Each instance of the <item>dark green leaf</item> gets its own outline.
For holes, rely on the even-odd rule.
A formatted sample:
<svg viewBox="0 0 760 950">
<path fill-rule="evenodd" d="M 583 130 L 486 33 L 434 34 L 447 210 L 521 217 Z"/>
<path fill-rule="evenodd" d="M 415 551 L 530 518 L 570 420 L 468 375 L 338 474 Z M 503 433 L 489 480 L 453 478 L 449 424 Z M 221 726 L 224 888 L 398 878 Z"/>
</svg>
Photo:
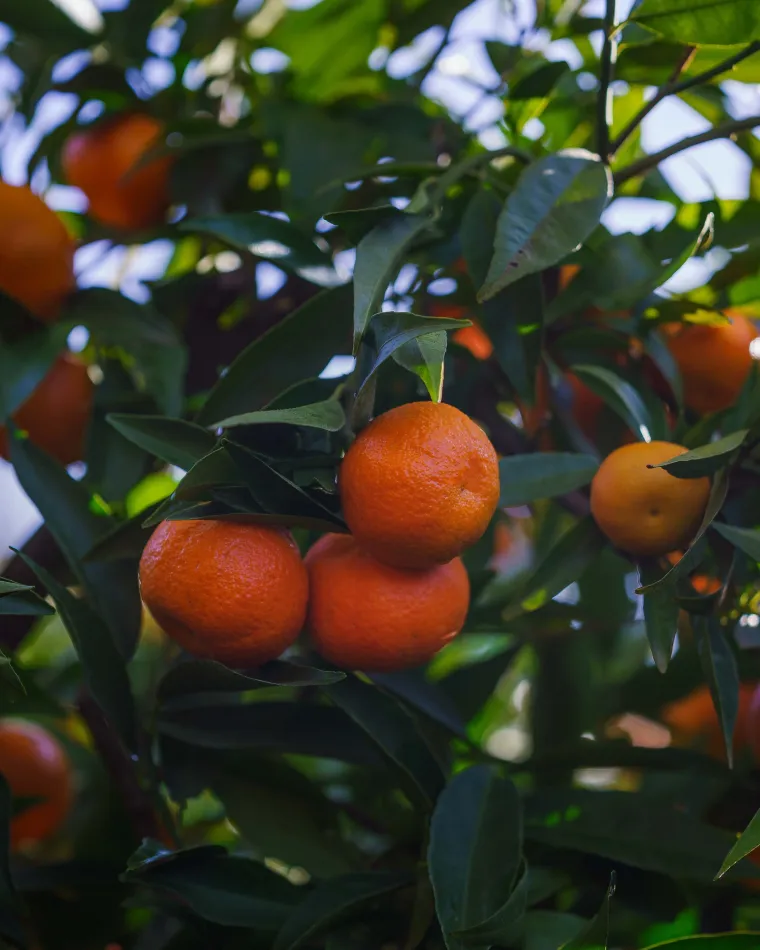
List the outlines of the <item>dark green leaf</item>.
<svg viewBox="0 0 760 950">
<path fill-rule="evenodd" d="M 340 923 L 364 912 L 385 896 L 413 883 L 412 875 L 389 872 L 363 872 L 340 876 L 319 885 L 296 908 L 275 939 L 273 950 L 294 950 L 307 942 L 311 942 L 333 929 Z"/>
<path fill-rule="evenodd" d="M 442 398 L 443 386 L 444 361 L 447 345 L 447 335 L 445 331 L 440 330 L 419 336 L 401 346 L 393 352 L 393 359 L 399 365 L 418 376 L 423 383 L 432 401 L 440 402 Z"/>
<path fill-rule="evenodd" d="M 601 366 L 583 365 L 573 365 L 570 370 L 610 407 L 631 429 L 638 437 L 642 436 L 644 430 L 649 434 L 652 429 L 652 420 L 642 398 L 633 386 L 617 374 Z"/>
<path fill-rule="evenodd" d="M 0 598 L 4 597 L 8 595 L 33 590 L 32 585 L 28 585 L 15 582 L 11 580 L 0 578 Z"/>
<path fill-rule="evenodd" d="M 353 351 L 355 355 L 373 315 L 379 311 L 389 284 L 395 277 L 406 253 L 414 241 L 432 223 L 428 217 L 400 212 L 375 226 L 359 243 L 357 248 L 354 279 Z"/>
<path fill-rule="evenodd" d="M 22 589 L 15 593 L 8 593 L 0 596 L 0 615 L 47 616 L 55 613 L 55 609 L 31 589 L 26 590 Z"/>
<path fill-rule="evenodd" d="M 721 877 L 740 860 L 760 846 L 760 809 L 754 816 L 726 856 L 715 878 Z"/>
<path fill-rule="evenodd" d="M 11 793 L 4 777 L 0 773 L 0 935 L 16 946 L 25 947 L 26 941 L 21 917 L 22 917 L 9 867 L 10 839 L 10 821 L 13 813 Z"/>
<path fill-rule="evenodd" d="M 760 562 L 760 531 L 753 529 L 743 528 L 719 522 L 713 522 L 711 527 L 737 548 L 743 552 L 756 562 Z"/>
<path fill-rule="evenodd" d="M 108 422 L 125 437 L 146 451 L 164 461 L 181 469 L 188 470 L 203 457 L 214 450 L 216 442 L 215 436 L 198 425 L 181 419 L 133 414 L 112 414 L 107 417 Z"/>
<path fill-rule="evenodd" d="M 760 945 L 760 932 L 751 931 L 716 934 L 702 934 L 678 938 L 658 943 L 644 949 L 646 950 L 753 950 Z"/>
<path fill-rule="evenodd" d="M 20 551 L 19 555 L 34 572 L 53 598 L 58 611 L 75 648 L 82 666 L 84 682 L 92 696 L 119 733 L 126 745 L 132 749 L 135 745 L 135 713 L 129 679 L 124 661 L 119 655 L 105 626 L 86 601 L 76 598 L 45 569 Z"/>
<path fill-rule="evenodd" d="M 524 937 L 523 950 L 555 950 L 562 947 L 581 932 L 587 923 L 583 918 L 573 914 L 550 910 L 536 910 L 527 912 L 524 923 Z"/>
<path fill-rule="evenodd" d="M 760 37 L 760 9 L 750 0 L 695 0 L 686 4 L 681 0 L 643 0 L 632 12 L 632 20 L 669 39 L 685 44 L 725 46 L 743 44 Z"/>
<path fill-rule="evenodd" d="M 727 755 L 729 766 L 733 764 L 733 739 L 739 706 L 739 676 L 736 659 L 718 618 L 695 615 L 691 618 L 702 666 L 721 728 Z"/>
<path fill-rule="evenodd" d="M 288 222 L 260 212 L 251 212 L 193 218 L 180 224 L 180 230 L 208 234 L 240 250 L 248 251 L 257 257 L 273 260 L 277 265 L 294 272 L 305 279 L 321 286 L 330 287 L 343 283 L 333 268 L 330 257 L 317 246 L 307 235 Z"/>
<path fill-rule="evenodd" d="M 480 300 L 486 300 L 525 275 L 541 271 L 559 262 L 584 241 L 597 226 L 612 192 L 610 173 L 595 154 L 579 149 L 569 149 L 540 159 L 528 167 L 521 175 L 498 219 L 494 252 L 485 282 L 478 294 Z"/>
<path fill-rule="evenodd" d="M 428 863 L 435 896 L 437 914 L 448 946 L 456 947 L 463 932 L 484 924 L 506 905 L 515 885 L 522 858 L 521 808 L 516 789 L 509 780 L 500 777 L 495 770 L 485 766 L 474 766 L 456 775 L 440 796 L 431 821 Z M 483 940 L 484 944 L 501 942 L 496 940 Z"/>
<path fill-rule="evenodd" d="M 591 455 L 572 453 L 553 452 L 510 456 L 501 459 L 499 466 L 501 489 L 499 507 L 513 507 L 570 492 L 589 483 L 598 469 L 598 461 Z"/>
<path fill-rule="evenodd" d="M 5 419 L 18 409 L 25 400 L 30 396 L 49 370 L 55 358 L 65 346 L 68 326 L 56 324 L 50 330 L 36 332 L 25 336 L 15 344 L 0 343 L 0 419 Z"/>
<path fill-rule="evenodd" d="M 718 440 L 699 447 L 651 467 L 658 468 L 664 468 L 672 475 L 682 478 L 698 478 L 714 474 L 717 470 L 730 464 L 735 454 L 747 437 L 749 430 L 744 429 L 733 433 Z"/>
<path fill-rule="evenodd" d="M 565 73 L 569 71 L 569 66 L 564 60 L 553 62 L 545 62 L 509 86 L 509 102 L 547 97 Z"/>
<path fill-rule="evenodd" d="M 17 33 L 34 37 L 55 48 L 79 49 L 88 47 L 93 43 L 94 37 L 77 24 L 59 7 L 50 0 L 32 0 L 21 5 L 14 0 L 0 0 L 0 21 L 6 24 Z"/>
<path fill-rule="evenodd" d="M 604 901 L 596 916 L 583 931 L 561 946 L 561 950 L 607 950 L 609 937 L 610 904 L 615 892 L 615 876 L 614 871 Z"/>
<path fill-rule="evenodd" d="M 413 717 L 393 699 L 374 687 L 365 683 L 354 676 L 350 676 L 341 682 L 326 688 L 326 693 L 368 736 L 379 747 L 383 754 L 397 769 L 403 778 L 408 792 L 429 807 L 434 803 L 444 783 L 443 774 L 425 741 Z"/>
<path fill-rule="evenodd" d="M 644 598 L 643 607 L 647 636 L 656 666 L 662 673 L 666 671 L 671 659 L 676 635 L 680 608 L 674 589 L 665 585 L 664 587 L 656 587 Z M 662 573 L 655 563 L 643 560 L 639 565 L 641 587 L 646 587 L 656 583 Z"/>
<path fill-rule="evenodd" d="M 204 426 L 216 425 L 222 419 L 263 408 L 296 383 L 319 376 L 334 355 L 348 353 L 350 349 L 350 313 L 351 287 L 341 287 L 319 293 L 243 350 L 212 390 L 197 417 L 197 422 Z M 310 345 L 302 345 L 307 338 Z"/>
<path fill-rule="evenodd" d="M 430 682 L 425 676 L 424 671 L 416 670 L 406 670 L 393 673 L 380 673 L 372 674 L 371 679 L 383 688 L 399 697 L 407 703 L 442 725 L 456 735 L 463 737 L 466 733 L 466 726 L 455 705 L 437 683 Z"/>
<path fill-rule="evenodd" d="M 528 901 L 529 879 L 524 861 L 512 891 L 505 903 L 485 921 L 458 932 L 450 938 L 450 944 L 471 947 L 475 950 L 490 945 L 510 945 L 522 932 Z"/>
<path fill-rule="evenodd" d="M 158 699 L 163 702 L 177 696 L 207 692 L 240 692 L 274 686 L 300 687 L 328 685 L 342 680 L 346 674 L 313 668 L 281 660 L 275 660 L 250 673 L 237 672 L 213 660 L 188 659 L 181 662 L 168 671 L 158 686 Z"/>
<path fill-rule="evenodd" d="M 321 429 L 332 432 L 340 430 L 345 424 L 345 417 L 342 406 L 337 399 L 332 398 L 322 402 L 290 408 L 261 410 L 237 415 L 221 420 L 216 424 L 220 428 L 233 428 L 239 426 L 269 424 L 283 424 Z"/>
</svg>

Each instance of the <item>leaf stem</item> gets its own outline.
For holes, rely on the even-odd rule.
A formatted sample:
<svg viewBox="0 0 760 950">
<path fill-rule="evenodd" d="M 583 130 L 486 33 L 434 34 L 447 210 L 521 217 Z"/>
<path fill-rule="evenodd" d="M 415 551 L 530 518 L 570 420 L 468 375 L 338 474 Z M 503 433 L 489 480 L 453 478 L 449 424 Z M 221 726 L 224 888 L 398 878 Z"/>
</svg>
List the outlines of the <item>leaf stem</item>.
<svg viewBox="0 0 760 950">
<path fill-rule="evenodd" d="M 609 127 L 611 123 L 612 101 L 610 86 L 613 76 L 616 55 L 617 41 L 615 37 L 615 0 L 606 0 L 604 22 L 604 38 L 600 63 L 600 86 L 597 101 L 597 149 L 604 162 L 607 158 L 609 147 Z"/>
<path fill-rule="evenodd" d="M 647 116 L 664 98 L 684 92 L 696 86 L 704 84 L 721 74 L 727 72 L 742 61 L 760 50 L 760 41 L 754 41 L 735 55 L 692 77 L 679 81 L 679 77 L 688 66 L 695 53 L 695 47 L 688 47 L 676 65 L 669 79 L 631 120 L 609 146 L 609 155 L 613 156 Z"/>
<path fill-rule="evenodd" d="M 614 173 L 613 177 L 614 185 L 618 186 L 628 180 L 645 174 L 668 158 L 688 149 L 708 142 L 731 137 L 740 132 L 754 129 L 760 125 L 760 115 L 754 115 L 746 118 L 727 122 L 682 140 L 657 152 L 647 155 Z"/>
</svg>

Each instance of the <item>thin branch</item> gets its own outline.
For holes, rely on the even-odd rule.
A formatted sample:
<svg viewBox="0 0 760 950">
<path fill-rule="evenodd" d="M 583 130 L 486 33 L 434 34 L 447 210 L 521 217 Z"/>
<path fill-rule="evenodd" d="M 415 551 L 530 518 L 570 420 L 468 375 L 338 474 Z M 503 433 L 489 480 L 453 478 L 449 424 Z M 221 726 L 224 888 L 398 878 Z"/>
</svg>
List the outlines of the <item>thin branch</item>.
<svg viewBox="0 0 760 950">
<path fill-rule="evenodd" d="M 617 41 L 614 34 L 615 6 L 615 0 L 606 0 L 604 23 L 604 38 L 600 63 L 600 86 L 597 101 L 597 149 L 603 160 L 607 159 L 609 144 L 609 127 L 611 123 L 611 105 L 612 101 L 610 87 L 613 76 L 613 69 L 616 56 L 616 49 Z"/>
<path fill-rule="evenodd" d="M 666 159 L 681 152 L 701 144 L 725 138 L 729 138 L 740 132 L 751 130 L 760 126 L 760 115 L 754 115 L 744 119 L 729 121 L 706 131 L 682 140 L 657 152 L 647 155 L 614 173 L 613 178 L 615 185 L 618 186 L 628 180 L 643 175 Z"/>
<path fill-rule="evenodd" d="M 690 47 L 676 67 L 673 74 L 665 85 L 660 88 L 655 95 L 629 123 L 610 145 L 610 155 L 613 155 L 661 100 L 672 95 L 678 95 L 690 89 L 708 82 L 714 78 L 730 70 L 740 62 L 760 51 L 760 41 L 755 41 L 733 56 L 698 74 L 678 82 L 678 77 L 688 65 L 694 54 L 694 49 Z"/>
<path fill-rule="evenodd" d="M 609 153 L 611 158 L 635 131 L 651 111 L 665 98 L 674 93 L 678 86 L 678 80 L 683 71 L 692 60 L 695 53 L 695 47 L 687 47 L 666 83 L 661 86 L 654 95 L 630 121 L 610 144 Z"/>
</svg>

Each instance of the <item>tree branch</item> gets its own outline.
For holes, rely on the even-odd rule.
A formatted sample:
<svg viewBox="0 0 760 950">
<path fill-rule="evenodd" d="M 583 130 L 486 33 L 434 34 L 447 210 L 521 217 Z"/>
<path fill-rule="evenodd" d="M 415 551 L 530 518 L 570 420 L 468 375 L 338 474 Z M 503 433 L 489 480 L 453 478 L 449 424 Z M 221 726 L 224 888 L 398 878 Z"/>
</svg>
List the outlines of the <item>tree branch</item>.
<svg viewBox="0 0 760 950">
<path fill-rule="evenodd" d="M 649 154 L 614 173 L 613 178 L 616 187 L 630 179 L 643 175 L 666 159 L 688 149 L 708 142 L 731 137 L 740 132 L 754 129 L 760 125 L 760 115 L 754 115 L 743 119 L 730 121 L 680 141 L 657 152 Z"/>
<path fill-rule="evenodd" d="M 677 65 L 667 83 L 662 86 L 655 95 L 628 124 L 610 145 L 610 156 L 614 154 L 662 99 L 674 95 L 678 95 L 696 86 L 705 84 L 714 78 L 730 70 L 743 60 L 760 51 L 760 41 L 755 41 L 731 57 L 717 64 L 713 67 L 687 79 L 677 82 L 678 77 L 688 65 L 695 52 L 693 47 L 688 48 L 684 55 Z"/>
<path fill-rule="evenodd" d="M 603 160 L 607 160 L 609 145 L 609 128 L 611 121 L 611 101 L 610 86 L 613 76 L 613 69 L 616 56 L 616 48 L 617 42 L 614 36 L 615 0 L 606 0 L 604 23 L 604 38 L 600 62 L 600 86 L 597 101 L 597 149 Z"/>
</svg>

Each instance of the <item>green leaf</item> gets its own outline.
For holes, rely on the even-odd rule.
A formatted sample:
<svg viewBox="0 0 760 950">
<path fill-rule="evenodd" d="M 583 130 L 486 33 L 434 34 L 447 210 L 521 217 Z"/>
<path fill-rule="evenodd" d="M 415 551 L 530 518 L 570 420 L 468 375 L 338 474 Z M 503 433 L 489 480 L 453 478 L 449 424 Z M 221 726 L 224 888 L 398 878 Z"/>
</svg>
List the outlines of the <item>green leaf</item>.
<svg viewBox="0 0 760 950">
<path fill-rule="evenodd" d="M 692 621 L 701 663 L 719 721 L 726 750 L 729 767 L 733 765 L 733 738 L 739 707 L 739 674 L 735 656 L 718 619 L 712 616 L 693 615 Z"/>
<path fill-rule="evenodd" d="M 744 528 L 719 522 L 713 522 L 711 527 L 732 544 L 756 562 L 760 562 L 760 531 L 753 529 Z"/>
<path fill-rule="evenodd" d="M 130 658 L 136 646 L 141 622 L 141 609 L 135 565 L 131 562 L 97 563 L 86 562 L 85 558 L 98 541 L 114 527 L 111 518 L 95 514 L 96 499 L 91 497 L 84 484 L 71 478 L 63 467 L 30 441 L 13 438 L 10 442 L 10 456 L 20 483 L 42 515 L 46 524 L 77 578 L 82 584 L 93 607 L 106 624 L 112 641 L 123 658 Z"/>
<path fill-rule="evenodd" d="M 527 612 L 539 609 L 572 583 L 577 581 L 605 546 L 606 540 L 590 516 L 580 521 L 560 538 L 528 578 L 520 592 L 520 608 Z"/>
<path fill-rule="evenodd" d="M 558 947 L 562 948 L 568 941 L 579 934 L 587 923 L 583 918 L 573 914 L 543 909 L 528 912 L 525 917 L 523 950 L 554 950 Z"/>
<path fill-rule="evenodd" d="M 305 943 L 311 942 L 334 929 L 341 923 L 364 913 L 382 898 L 414 882 L 413 875 L 381 871 L 377 872 L 362 872 L 343 875 L 320 884 L 298 905 L 275 939 L 273 950 L 296 950 Z"/>
<path fill-rule="evenodd" d="M 499 461 L 501 491 L 499 507 L 515 507 L 542 499 L 555 497 L 577 489 L 589 483 L 598 469 L 598 460 L 590 455 L 575 453 L 550 452 L 508 456 Z"/>
<path fill-rule="evenodd" d="M 436 910 L 448 948 L 459 946 L 459 937 L 469 930 L 487 922 L 506 905 L 515 886 L 522 859 L 521 809 L 517 791 L 512 783 L 487 766 L 474 766 L 456 775 L 440 796 L 431 820 L 428 864 L 435 897 Z M 494 937 L 482 943 L 503 943 Z"/>
<path fill-rule="evenodd" d="M 758 810 L 726 856 L 717 874 L 716 879 L 721 877 L 743 858 L 760 846 L 760 810 Z"/>
<path fill-rule="evenodd" d="M 50 369 L 55 358 L 64 348 L 69 327 L 55 324 L 51 329 L 35 332 L 25 336 L 15 344 L 0 343 L 0 419 L 5 419 L 18 409 L 32 393 Z"/>
<path fill-rule="evenodd" d="M 344 427 L 346 421 L 342 406 L 337 399 L 332 398 L 321 402 L 308 405 L 284 409 L 269 409 L 240 414 L 221 420 L 216 424 L 220 428 L 233 428 L 239 426 L 267 424 L 283 424 L 321 429 L 326 431 L 335 432 Z"/>
<path fill-rule="evenodd" d="M 434 758 L 414 719 L 401 705 L 374 686 L 369 685 L 354 676 L 349 676 L 340 683 L 327 687 L 325 691 L 332 701 L 356 723 L 380 749 L 389 762 L 394 765 L 402 777 L 408 792 L 427 807 L 432 806 L 444 784 L 444 778 L 440 767 Z"/>
<path fill-rule="evenodd" d="M 23 947 L 27 945 L 24 928 L 22 924 L 22 916 L 9 866 L 10 842 L 10 821 L 13 814 L 13 799 L 5 777 L 0 774 L 0 935 L 16 946 Z"/>
<path fill-rule="evenodd" d="M 654 468 L 664 468 L 672 475 L 682 478 L 698 478 L 714 474 L 717 470 L 730 464 L 737 451 L 744 442 L 750 430 L 743 429 L 715 441 L 691 450 L 662 463 L 652 466 Z"/>
<path fill-rule="evenodd" d="M 55 609 L 33 590 L 23 588 L 14 593 L 1 593 L 0 598 L 0 615 L 33 616 L 48 616 L 55 613 Z"/>
<path fill-rule="evenodd" d="M 85 30 L 72 20 L 63 10 L 50 0 L 31 0 L 27 3 L 19 4 L 14 0 L 0 0 L 0 20 L 17 33 L 34 37 L 50 47 L 69 50 L 89 47 L 93 41 L 93 35 Z"/>
<path fill-rule="evenodd" d="M 261 931 L 276 932 L 292 913 L 300 892 L 282 877 L 259 863 L 243 857 L 231 856 L 216 849 L 198 848 L 159 856 L 131 867 L 122 876 L 123 881 L 169 893 L 178 899 L 183 907 L 202 919 L 230 927 L 246 927 Z"/>
<path fill-rule="evenodd" d="M 569 149 L 542 158 L 530 165 L 521 175 L 498 219 L 494 252 L 485 281 L 478 294 L 479 300 L 486 300 L 525 275 L 541 271 L 559 262 L 584 241 L 596 227 L 612 193 L 611 175 L 596 155 L 581 149 Z"/>
<path fill-rule="evenodd" d="M 447 345 L 447 335 L 445 331 L 439 330 L 435 332 L 422 335 L 404 344 L 393 352 L 393 359 L 397 364 L 418 376 L 422 381 L 432 401 L 440 402 L 442 398 L 443 386 L 444 362 Z"/>
<path fill-rule="evenodd" d="M 303 278 L 321 286 L 330 287 L 344 283 L 334 270 L 330 257 L 316 245 L 312 239 L 287 221 L 259 212 L 250 212 L 193 218 L 180 224 L 178 230 L 210 235 L 237 249 L 249 252 L 257 257 L 272 260 L 279 266 L 294 272 Z"/>
<path fill-rule="evenodd" d="M 634 387 L 624 379 L 610 370 L 600 366 L 586 365 L 573 365 L 570 370 L 610 407 L 630 428 L 640 439 L 645 431 L 651 434 L 652 420 L 644 402 Z"/>
<path fill-rule="evenodd" d="M 455 933 L 450 940 L 451 945 L 461 944 L 474 950 L 491 945 L 510 945 L 522 932 L 528 901 L 529 879 L 526 866 L 523 862 L 516 884 L 505 903 L 485 921 Z"/>
<path fill-rule="evenodd" d="M 616 874 L 613 872 L 603 904 L 595 917 L 583 931 L 561 946 L 560 950 L 607 950 L 609 937 L 610 902 L 615 892 Z"/>
<path fill-rule="evenodd" d="M 379 311 L 389 284 L 395 277 L 407 252 L 417 237 L 431 225 L 431 218 L 399 212 L 394 216 L 386 218 L 373 228 L 358 244 L 354 274 L 353 349 L 354 356 L 358 351 L 359 345 L 366 332 L 372 316 Z"/>
<path fill-rule="evenodd" d="M 201 426 L 214 426 L 222 419 L 263 408 L 296 383 L 319 376 L 334 355 L 348 353 L 350 349 L 350 287 L 340 287 L 319 293 L 244 349 L 238 356 L 211 391 L 196 420 Z M 305 339 L 309 341 L 309 346 L 303 345 Z"/>
<path fill-rule="evenodd" d="M 556 848 L 570 849 L 603 857 L 611 861 L 678 878 L 707 882 L 711 881 L 732 841 L 732 834 L 704 823 L 678 808 L 676 802 L 656 801 L 653 797 L 614 791 L 594 791 L 575 789 L 546 789 L 529 794 L 524 801 L 526 838 Z"/>
<path fill-rule="evenodd" d="M 164 702 L 174 697 L 205 692 L 241 692 L 274 686 L 297 687 L 330 685 L 343 679 L 346 675 L 340 672 L 317 669 L 281 660 L 271 661 L 250 674 L 232 670 L 217 661 L 190 659 L 180 662 L 166 673 L 160 682 L 157 693 L 160 702 Z"/>
<path fill-rule="evenodd" d="M 644 618 L 647 636 L 655 663 L 659 671 L 665 674 L 671 658 L 676 634 L 680 609 L 675 590 L 668 586 L 654 588 L 643 600 Z M 640 586 L 645 587 L 656 583 L 662 573 L 656 563 L 647 560 L 642 560 L 639 565 L 640 577 Z"/>
<path fill-rule="evenodd" d="M 21 584 L 4 578 L 0 578 L 0 598 L 4 597 L 10 594 L 33 590 L 32 585 Z"/>
<path fill-rule="evenodd" d="M 212 451 L 216 444 L 216 437 L 198 425 L 182 419 L 145 415 L 112 413 L 107 416 L 107 421 L 122 435 L 141 448 L 160 459 L 183 470 L 190 470 L 195 463 Z"/>
<path fill-rule="evenodd" d="M 462 737 L 466 736 L 466 725 L 455 705 L 437 683 L 431 682 L 426 676 L 424 670 L 413 669 L 390 673 L 376 673 L 371 675 L 371 680 L 400 698 L 407 704 L 413 707 L 457 736 Z"/>
<path fill-rule="evenodd" d="M 646 948 L 644 950 L 755 950 L 760 944 L 760 932 L 734 932 L 718 934 L 702 934 L 674 939 L 659 943 Z"/>
<path fill-rule="evenodd" d="M 726 46 L 744 44 L 751 40 L 760 38 L 760 9 L 750 0 L 674 0 L 643 0 L 632 12 L 631 20 L 667 38 L 685 44 L 700 46 Z"/>
<path fill-rule="evenodd" d="M 119 655 L 105 626 L 86 601 L 76 598 L 45 569 L 22 552 L 17 552 L 50 593 L 77 653 L 82 667 L 84 683 L 94 699 L 114 726 L 128 747 L 135 748 L 135 713 L 129 679 L 124 661 Z"/>
</svg>

